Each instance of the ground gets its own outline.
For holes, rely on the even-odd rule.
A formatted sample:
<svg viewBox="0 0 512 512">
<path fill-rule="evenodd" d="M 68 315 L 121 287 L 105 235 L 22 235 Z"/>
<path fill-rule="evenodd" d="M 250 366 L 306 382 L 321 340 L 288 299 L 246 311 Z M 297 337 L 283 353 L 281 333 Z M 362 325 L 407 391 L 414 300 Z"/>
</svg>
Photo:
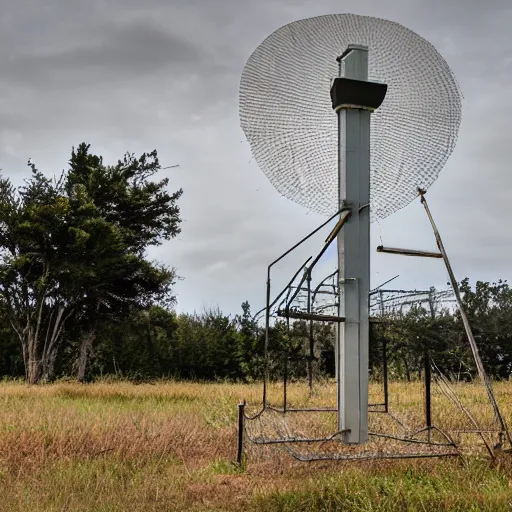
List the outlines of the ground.
<svg viewBox="0 0 512 512">
<path fill-rule="evenodd" d="M 132 384 L 124 382 L 104 382 L 84 385 L 62 382 L 50 385 L 31 387 L 21 383 L 0 383 L 0 511 L 88 511 L 255 510 L 266 511 L 424 511 L 512 510 L 512 455 L 502 454 L 493 462 L 485 458 L 470 457 L 436 460 L 300 463 L 278 448 L 248 448 L 246 465 L 240 468 L 232 463 L 236 456 L 236 434 L 237 404 L 242 398 L 255 405 L 261 398 L 261 385 L 208 384 L 165 381 L 153 384 Z M 421 387 L 417 384 L 394 383 L 391 390 L 402 394 L 396 404 L 404 409 L 421 405 Z M 508 418 L 512 413 L 512 383 L 501 383 L 495 387 Z M 300 405 L 310 400 L 303 397 L 304 386 L 296 385 L 290 389 L 290 400 Z M 315 393 L 313 401 L 332 396 L 332 383 L 324 383 Z M 474 392 L 476 408 L 485 402 L 480 394 Z M 270 392 L 277 399 L 281 390 L 276 385 Z M 466 385 L 466 395 L 473 396 L 471 386 Z"/>
</svg>

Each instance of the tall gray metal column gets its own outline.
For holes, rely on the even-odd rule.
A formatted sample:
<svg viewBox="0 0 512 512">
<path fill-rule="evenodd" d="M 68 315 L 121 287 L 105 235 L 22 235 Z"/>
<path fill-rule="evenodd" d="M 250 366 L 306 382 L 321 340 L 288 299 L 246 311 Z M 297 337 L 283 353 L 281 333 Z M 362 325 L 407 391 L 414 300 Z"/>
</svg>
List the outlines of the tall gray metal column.
<svg viewBox="0 0 512 512">
<path fill-rule="evenodd" d="M 337 359 L 338 425 L 340 430 L 347 429 L 344 439 L 348 444 L 364 443 L 368 438 L 368 355 L 369 331 L 370 252 L 370 110 L 347 104 L 338 110 L 339 136 L 339 187 L 340 207 L 344 205 L 350 208 L 351 216 L 338 236 L 338 252 L 340 303 L 339 315 L 345 318 L 345 323 L 339 325 L 336 351 Z M 351 45 L 340 58 L 340 77 L 364 81 L 368 81 L 368 48 Z"/>
</svg>

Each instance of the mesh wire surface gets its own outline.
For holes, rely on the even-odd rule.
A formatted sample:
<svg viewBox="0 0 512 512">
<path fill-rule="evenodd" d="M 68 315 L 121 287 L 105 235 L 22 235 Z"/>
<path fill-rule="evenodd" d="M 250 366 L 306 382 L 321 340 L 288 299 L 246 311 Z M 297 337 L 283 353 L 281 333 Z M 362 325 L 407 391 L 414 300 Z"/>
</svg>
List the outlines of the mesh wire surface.
<svg viewBox="0 0 512 512">
<path fill-rule="evenodd" d="M 322 16 L 293 22 L 272 33 L 252 54 L 243 71 L 240 87 L 240 121 L 256 161 L 280 194 L 320 214 L 333 214 L 338 210 L 337 117 L 332 109 L 329 92 L 332 78 L 338 76 L 337 57 L 351 44 L 367 45 L 369 49 L 369 80 L 388 83 L 388 90 L 384 103 L 371 117 L 371 203 L 372 219 L 385 217 L 405 206 L 417 196 L 417 187 L 426 189 L 433 183 L 454 148 L 461 119 L 461 94 L 453 74 L 445 61 L 432 45 L 415 33 L 395 22 L 364 16 L 343 14 Z"/>
</svg>

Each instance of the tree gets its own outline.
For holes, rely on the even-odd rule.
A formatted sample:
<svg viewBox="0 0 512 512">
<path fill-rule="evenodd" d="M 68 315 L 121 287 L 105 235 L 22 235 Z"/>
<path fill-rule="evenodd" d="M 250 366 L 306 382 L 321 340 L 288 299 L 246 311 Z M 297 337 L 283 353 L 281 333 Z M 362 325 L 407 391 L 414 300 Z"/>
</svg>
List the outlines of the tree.
<svg viewBox="0 0 512 512">
<path fill-rule="evenodd" d="M 489 374 L 499 378 L 509 378 L 512 372 L 512 290 L 506 281 L 500 280 L 495 283 L 477 281 L 473 291 L 467 279 L 463 279 L 460 288 L 463 295 L 463 301 L 478 347 L 481 358 Z M 473 368 L 473 360 L 469 356 L 469 350 L 467 352 Z"/>
<path fill-rule="evenodd" d="M 51 181 L 29 163 L 33 174 L 24 187 L 17 189 L 4 177 L 0 181 L 0 297 L 4 304 L 11 324 L 21 343 L 27 380 L 31 383 L 52 379 L 64 328 L 72 317 L 79 324 L 92 326 L 83 330 L 81 353 L 84 361 L 94 338 L 95 322 L 103 316 L 121 317 L 131 308 L 144 308 L 156 300 L 165 304 L 175 301 L 170 292 L 175 279 L 174 269 L 148 261 L 145 252 L 150 245 L 157 245 L 179 234 L 179 210 L 176 203 L 183 191 L 170 194 L 166 191 L 168 180 L 150 181 L 160 168 L 156 150 L 137 159 L 128 154 L 114 166 L 105 166 L 101 157 L 89 154 L 89 145 L 82 144 L 71 154 L 70 171 Z"/>
<path fill-rule="evenodd" d="M 257 356 L 256 350 L 257 350 L 256 344 L 260 331 L 256 322 L 252 317 L 250 303 L 246 301 L 241 304 L 242 314 L 235 317 L 235 321 L 238 331 L 238 339 L 237 356 L 240 366 L 240 370 L 244 380 L 254 376 L 254 363 Z"/>
<path fill-rule="evenodd" d="M 79 351 L 78 378 L 83 379 L 87 358 L 91 351 L 97 325 L 103 315 L 122 317 L 135 308 L 146 309 L 155 301 L 168 306 L 175 304 L 175 298 L 169 293 L 175 277 L 174 270 L 145 262 L 144 257 L 148 247 L 160 245 L 163 240 L 169 240 L 179 234 L 180 217 L 177 202 L 182 193 L 181 189 L 173 194 L 167 193 L 168 178 L 155 182 L 150 179 L 161 169 L 156 150 L 137 159 L 133 154 L 127 154 L 116 166 L 105 167 L 101 157 L 89 154 L 89 145 L 81 144 L 77 151 L 73 150 L 66 187 L 68 194 L 78 191 L 87 197 L 97 210 L 100 216 L 117 228 L 122 235 L 126 250 L 131 253 L 139 265 L 137 278 L 131 280 L 125 275 L 111 276 L 112 288 L 107 304 L 102 296 L 105 290 L 96 288 L 88 303 L 81 311 L 81 320 L 88 328 L 84 329 Z"/>
<path fill-rule="evenodd" d="M 237 328 L 237 322 L 224 315 L 217 309 L 206 310 L 201 314 L 182 314 L 177 318 L 178 326 L 176 338 L 175 356 L 177 361 L 178 375 L 183 378 L 211 379 L 218 378 L 228 378 L 236 380 L 244 377 L 243 366 L 239 350 L 240 334 Z"/>
</svg>

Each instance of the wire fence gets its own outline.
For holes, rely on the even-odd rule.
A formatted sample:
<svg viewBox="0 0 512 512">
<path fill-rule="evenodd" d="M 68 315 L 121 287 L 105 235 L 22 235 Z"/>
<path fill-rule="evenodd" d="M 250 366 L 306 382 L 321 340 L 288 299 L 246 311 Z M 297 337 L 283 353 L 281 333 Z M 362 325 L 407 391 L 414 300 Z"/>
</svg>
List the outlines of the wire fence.
<svg viewBox="0 0 512 512">
<path fill-rule="evenodd" d="M 319 359 L 319 337 L 309 338 L 311 331 L 307 328 L 301 333 L 303 349 L 300 353 L 279 359 L 281 380 L 267 382 L 265 395 L 259 408 L 245 404 L 241 407 L 243 442 L 254 447 L 271 446 L 281 449 L 299 461 L 331 460 L 348 461 L 354 460 L 450 457 L 466 454 L 495 455 L 497 449 L 504 449 L 508 433 L 501 428 L 486 397 L 486 390 L 480 382 L 463 383 L 458 379 L 444 374 L 433 358 L 425 359 L 421 378 L 412 383 L 389 382 L 385 341 L 382 350 L 382 381 L 371 385 L 368 427 L 370 439 L 362 445 L 349 445 L 344 442 L 344 432 L 337 428 L 336 386 L 311 365 L 306 363 Z M 337 271 L 315 284 L 306 279 L 302 284 L 298 273 L 273 307 L 272 314 L 277 317 L 286 313 L 300 317 L 301 312 L 315 314 L 317 318 L 303 322 L 305 326 L 336 325 L 336 321 L 319 319 L 323 315 L 337 315 L 339 295 Z M 452 290 L 407 290 L 378 288 L 370 293 L 371 318 L 376 322 L 388 322 L 404 316 L 414 308 L 420 308 L 434 319 L 447 311 L 453 311 L 455 300 Z M 291 379 L 287 372 L 294 358 L 308 367 L 308 381 Z"/>
</svg>

